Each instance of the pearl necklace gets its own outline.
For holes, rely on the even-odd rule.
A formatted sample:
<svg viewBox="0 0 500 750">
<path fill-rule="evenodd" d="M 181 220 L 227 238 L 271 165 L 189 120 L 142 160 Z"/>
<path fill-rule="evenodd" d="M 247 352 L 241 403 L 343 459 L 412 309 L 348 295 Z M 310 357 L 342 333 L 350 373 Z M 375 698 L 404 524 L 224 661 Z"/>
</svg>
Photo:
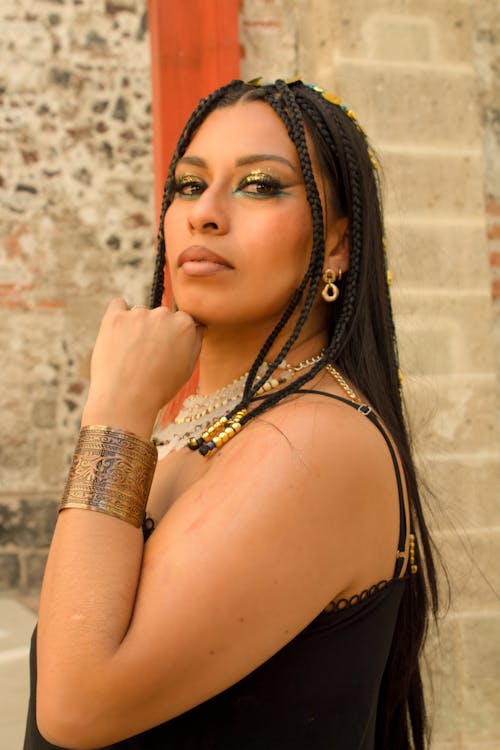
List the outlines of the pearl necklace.
<svg viewBox="0 0 500 750">
<path fill-rule="evenodd" d="M 152 440 L 158 447 L 158 454 L 160 458 L 183 447 L 192 439 L 201 433 L 212 423 L 231 411 L 241 400 L 249 373 L 247 372 L 222 388 L 211 394 L 204 395 L 196 394 L 187 397 L 174 421 L 162 429 L 155 431 Z M 320 361 L 324 355 L 324 350 L 317 354 L 300 362 L 296 365 L 292 365 L 283 360 L 272 377 L 265 381 L 255 394 L 256 398 L 291 380 L 294 373 L 311 366 Z M 266 361 L 257 370 L 256 381 L 262 380 L 269 366 Z"/>
</svg>

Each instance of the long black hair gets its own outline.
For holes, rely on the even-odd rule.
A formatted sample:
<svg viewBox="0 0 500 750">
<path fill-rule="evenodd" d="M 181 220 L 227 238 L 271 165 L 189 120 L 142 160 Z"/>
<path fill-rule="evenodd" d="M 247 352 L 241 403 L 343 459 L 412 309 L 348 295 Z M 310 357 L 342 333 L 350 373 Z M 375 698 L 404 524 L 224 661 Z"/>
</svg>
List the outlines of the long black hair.
<svg viewBox="0 0 500 750">
<path fill-rule="evenodd" d="M 335 197 L 337 213 L 348 217 L 350 241 L 349 269 L 342 280 L 329 327 L 329 337 L 324 358 L 287 386 L 266 396 L 241 420 L 242 424 L 267 410 L 308 382 L 329 362 L 335 365 L 367 398 L 386 424 L 397 446 L 406 479 L 410 510 L 410 526 L 416 533 L 417 572 L 408 578 L 398 616 L 396 633 L 381 684 L 375 746 L 380 750 L 423 750 L 429 743 L 420 666 L 420 659 L 430 613 L 437 615 L 438 602 L 436 576 L 429 533 L 426 526 L 402 403 L 398 357 L 390 296 L 377 161 L 365 135 L 351 110 L 320 89 L 297 80 L 288 83 L 279 80 L 272 84 L 233 81 L 202 100 L 188 121 L 180 138 L 169 170 L 162 203 L 156 263 L 151 298 L 151 307 L 160 306 L 164 289 L 165 241 L 163 226 L 165 213 L 173 198 L 174 171 L 198 127 L 213 110 L 230 105 L 242 99 L 263 101 L 269 104 L 282 120 L 297 150 L 312 216 L 312 249 L 309 265 L 302 282 L 292 296 L 281 318 L 267 338 L 250 370 L 241 402 L 229 413 L 229 418 L 248 405 L 261 385 L 257 372 L 276 339 L 294 312 L 298 313 L 294 329 L 268 367 L 264 379 L 270 377 L 296 341 L 309 314 L 321 281 L 325 251 L 323 210 L 312 169 L 306 134 L 311 138 L 321 171 Z"/>
</svg>

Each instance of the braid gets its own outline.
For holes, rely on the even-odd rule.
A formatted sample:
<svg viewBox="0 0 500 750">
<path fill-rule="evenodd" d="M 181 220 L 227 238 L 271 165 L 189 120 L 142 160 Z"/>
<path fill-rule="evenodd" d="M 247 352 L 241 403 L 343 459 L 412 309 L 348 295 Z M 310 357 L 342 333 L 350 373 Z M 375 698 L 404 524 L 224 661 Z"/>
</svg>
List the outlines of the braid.
<svg viewBox="0 0 500 750">
<path fill-rule="evenodd" d="M 339 109 L 334 106 L 332 114 L 338 127 L 338 132 L 342 142 L 347 168 L 347 174 L 343 176 L 350 207 L 351 245 L 349 265 L 341 312 L 337 322 L 332 340 L 331 357 L 336 358 L 345 342 L 345 334 L 350 323 L 353 318 L 356 307 L 359 303 L 358 294 L 358 286 L 363 244 L 363 205 L 358 162 L 354 156 L 350 141 L 346 134 L 343 121 L 345 118 Z"/>
<path fill-rule="evenodd" d="M 324 366 L 325 361 L 334 362 L 338 357 L 346 341 L 346 332 L 354 316 L 359 299 L 358 286 L 363 243 L 363 205 L 359 169 L 351 144 L 344 128 L 344 122 L 347 118 L 339 108 L 333 107 L 336 122 L 347 167 L 342 175 L 347 195 L 347 203 L 351 208 L 350 222 L 351 230 L 351 246 L 349 271 L 341 300 L 341 310 L 323 359 L 289 385 L 264 398 L 261 403 L 242 419 L 243 424 L 274 406 L 313 378 Z M 315 181 L 306 142 L 302 115 L 294 96 L 291 104 L 287 100 L 291 90 L 287 87 L 283 95 L 289 122 L 282 115 L 280 101 L 270 96 L 267 100 L 284 121 L 290 136 L 296 147 L 303 173 L 307 197 L 310 204 L 313 220 L 313 247 L 309 266 L 306 276 L 311 278 L 309 289 L 294 330 L 262 377 L 268 379 L 296 341 L 308 316 L 318 290 L 324 258 L 324 231 L 322 207 Z M 242 408 L 246 408 L 260 386 L 260 381 L 254 382 L 259 367 L 264 360 L 265 355 L 288 319 L 283 316 L 278 325 L 264 345 L 249 375 L 241 402 L 231 412 L 231 417 Z M 306 110 L 317 126 L 321 118 L 314 111 L 312 104 Z M 326 141 L 334 154 L 339 152 L 329 132 Z M 276 81 L 276 89 L 281 90 L 281 81 Z M 325 136 L 326 126 L 321 125 L 321 131 Z M 304 99 L 300 97 L 300 105 L 304 105 Z"/>
<path fill-rule="evenodd" d="M 166 187 L 163 192 L 157 241 L 157 250 L 154 273 L 150 297 L 150 308 L 155 308 L 160 306 L 162 301 L 164 286 L 165 252 L 164 230 L 163 229 L 165 213 L 168 206 L 168 195 Z"/>
<path fill-rule="evenodd" d="M 258 369 L 264 360 L 265 356 L 295 310 L 301 297 L 297 293 L 302 293 L 306 286 L 309 287 L 298 319 L 293 331 L 275 358 L 269 365 L 264 377 L 268 379 L 285 357 L 297 339 L 308 317 L 317 292 L 320 276 L 317 271 L 322 267 L 324 252 L 324 228 L 321 202 L 314 177 L 310 158 L 306 142 L 303 118 L 292 91 L 283 81 L 276 81 L 275 87 L 270 87 L 264 98 L 277 113 L 285 124 L 290 137 L 296 146 L 305 186 L 307 199 L 311 206 L 313 229 L 313 241 L 309 266 L 298 290 L 293 296 L 282 317 L 262 347 L 249 373 L 241 403 L 236 407 L 236 411 L 243 406 L 247 406 L 252 397 L 260 387 L 259 381 L 255 382 Z"/>
<path fill-rule="evenodd" d="M 253 395 L 254 391 L 258 390 L 258 385 L 253 388 L 256 375 L 259 368 L 262 364 L 267 353 L 286 323 L 290 318 L 294 311 L 297 307 L 309 279 L 305 278 L 292 296 L 290 301 L 282 317 L 276 325 L 261 349 L 249 372 L 240 406 L 247 405 Z M 280 363 L 275 360 L 268 365 L 265 377 L 268 378 Z"/>
<path fill-rule="evenodd" d="M 335 332 L 325 352 L 325 360 L 333 362 L 337 358 L 344 334 L 352 316 L 355 306 L 359 274 L 359 267 L 363 242 L 362 229 L 363 218 L 361 193 L 359 181 L 359 170 L 348 138 L 345 132 L 343 122 L 344 118 L 339 109 L 335 107 L 334 114 L 346 157 L 347 169 L 344 175 L 344 190 L 350 193 L 346 196 L 338 196 L 342 209 L 343 204 L 351 205 L 350 198 L 352 194 L 352 208 L 349 220 L 351 229 L 352 243 L 348 279 L 343 290 L 342 298 L 339 302 L 341 312 L 335 328 Z M 339 149 L 317 108 L 305 97 L 301 97 L 300 104 L 308 118 L 312 121 L 330 151 L 338 157 Z M 336 174 L 337 184 L 340 176 Z M 340 185 L 336 188 L 339 192 Z"/>
<path fill-rule="evenodd" d="M 166 254 L 164 231 L 165 214 L 171 202 L 171 188 L 177 163 L 183 155 L 193 136 L 195 131 L 201 124 L 207 116 L 227 94 L 230 91 L 243 85 L 241 81 L 236 80 L 222 87 L 201 100 L 186 124 L 177 144 L 169 169 L 163 193 L 157 239 L 157 250 L 153 280 L 150 298 L 150 308 L 161 306 L 164 289 L 164 273 Z"/>
</svg>

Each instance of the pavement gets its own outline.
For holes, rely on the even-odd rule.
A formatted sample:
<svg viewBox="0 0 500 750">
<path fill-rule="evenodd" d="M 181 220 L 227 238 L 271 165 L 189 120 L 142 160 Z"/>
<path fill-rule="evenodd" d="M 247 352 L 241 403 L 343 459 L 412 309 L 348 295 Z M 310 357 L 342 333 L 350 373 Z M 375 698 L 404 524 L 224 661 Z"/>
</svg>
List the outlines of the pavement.
<svg viewBox="0 0 500 750">
<path fill-rule="evenodd" d="M 36 620 L 33 602 L 30 606 L 14 597 L 0 596 L 0 750 L 22 750 L 29 690 L 29 643 Z"/>
</svg>

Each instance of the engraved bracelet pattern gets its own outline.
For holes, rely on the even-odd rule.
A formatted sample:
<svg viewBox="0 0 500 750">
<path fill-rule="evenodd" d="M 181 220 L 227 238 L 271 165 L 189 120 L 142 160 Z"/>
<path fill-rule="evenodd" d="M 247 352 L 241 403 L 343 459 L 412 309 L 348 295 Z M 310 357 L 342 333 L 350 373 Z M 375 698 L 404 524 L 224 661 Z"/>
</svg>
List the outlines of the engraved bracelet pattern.
<svg viewBox="0 0 500 750">
<path fill-rule="evenodd" d="M 152 442 L 145 440 L 130 432 L 119 428 L 99 425 L 91 425 L 82 428 L 75 451 L 72 464 L 59 510 L 66 508 L 79 508 L 97 511 L 113 516 L 139 527 L 143 524 L 146 505 L 157 461 L 157 448 Z"/>
</svg>

